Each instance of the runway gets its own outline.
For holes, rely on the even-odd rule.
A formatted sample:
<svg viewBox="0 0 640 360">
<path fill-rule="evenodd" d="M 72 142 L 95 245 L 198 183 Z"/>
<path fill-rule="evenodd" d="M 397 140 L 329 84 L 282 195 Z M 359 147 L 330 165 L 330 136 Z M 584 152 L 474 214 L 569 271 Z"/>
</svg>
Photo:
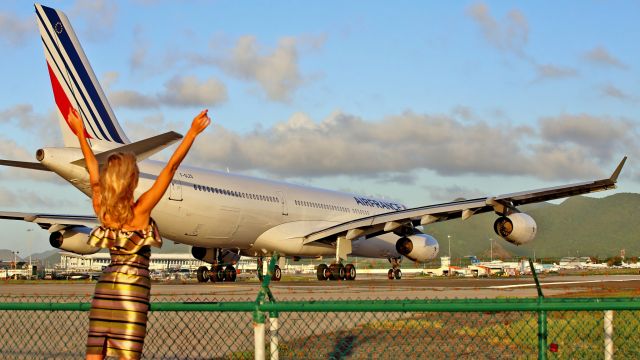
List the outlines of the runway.
<svg viewBox="0 0 640 360">
<path fill-rule="evenodd" d="M 435 299 L 460 298 L 534 297 L 538 294 L 532 277 L 508 278 L 405 278 L 401 280 L 389 280 L 382 278 L 367 277 L 353 281 L 327 281 L 305 280 L 287 281 L 285 277 L 280 283 L 272 282 L 270 288 L 276 299 L 280 301 L 315 300 Z M 255 299 L 261 285 L 257 280 L 245 281 L 233 283 L 153 283 L 152 288 L 152 296 L 157 301 L 251 301 Z M 584 276 L 573 276 L 546 276 L 540 279 L 541 285 L 545 296 L 558 296 L 589 292 L 598 292 L 637 291 L 640 287 L 640 275 Z M 93 292 L 95 282 L 80 282 L 76 283 L 51 281 L 37 284 L 7 282 L 0 286 L 0 297 L 24 296 L 29 297 L 35 296 L 74 297 L 80 299 L 89 298 Z"/>
</svg>

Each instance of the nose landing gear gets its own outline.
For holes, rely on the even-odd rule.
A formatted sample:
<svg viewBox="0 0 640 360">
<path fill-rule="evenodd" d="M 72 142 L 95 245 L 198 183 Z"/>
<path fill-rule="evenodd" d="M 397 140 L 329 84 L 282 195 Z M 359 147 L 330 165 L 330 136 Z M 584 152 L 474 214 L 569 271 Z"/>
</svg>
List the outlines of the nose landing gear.
<svg viewBox="0 0 640 360">
<path fill-rule="evenodd" d="M 388 270 L 388 279 L 391 280 L 395 279 L 399 281 L 402 277 L 402 273 L 400 269 L 400 266 L 402 258 L 400 257 L 396 257 L 398 258 L 388 258 L 388 261 L 392 264 L 392 268 Z"/>
</svg>

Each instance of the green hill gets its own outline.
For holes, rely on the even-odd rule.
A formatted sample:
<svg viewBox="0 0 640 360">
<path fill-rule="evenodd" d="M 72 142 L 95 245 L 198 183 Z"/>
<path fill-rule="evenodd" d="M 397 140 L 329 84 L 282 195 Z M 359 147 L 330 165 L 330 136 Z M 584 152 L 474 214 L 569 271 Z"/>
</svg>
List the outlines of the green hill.
<svg viewBox="0 0 640 360">
<path fill-rule="evenodd" d="M 431 234 L 439 240 L 441 247 L 440 254 L 446 255 L 448 251 L 448 240 L 447 235 L 451 235 L 451 248 L 452 256 L 457 257 L 468 255 L 488 255 L 490 248 L 490 238 L 494 239 L 494 252 L 496 244 L 515 256 L 532 256 L 535 250 L 536 257 L 588 256 L 603 257 L 618 255 L 621 249 L 626 249 L 627 257 L 640 255 L 640 222 L 634 220 L 640 208 L 640 194 L 620 193 L 604 198 L 595 198 L 579 196 L 570 198 L 558 205 L 545 203 L 519 208 L 533 217 L 538 225 L 538 235 L 531 243 L 520 246 L 510 244 L 498 237 L 493 231 L 493 223 L 496 218 L 495 214 L 482 214 L 474 216 L 466 221 L 458 220 L 434 224 L 426 227 L 424 231 Z"/>
</svg>

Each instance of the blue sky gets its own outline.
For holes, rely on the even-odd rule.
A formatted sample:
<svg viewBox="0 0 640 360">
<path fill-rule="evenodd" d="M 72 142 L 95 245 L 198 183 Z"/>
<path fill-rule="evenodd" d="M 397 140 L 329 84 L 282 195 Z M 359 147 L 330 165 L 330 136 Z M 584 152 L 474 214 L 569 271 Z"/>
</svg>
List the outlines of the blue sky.
<svg viewBox="0 0 640 360">
<path fill-rule="evenodd" d="M 191 118 L 202 108 L 208 107 L 215 123 L 196 144 L 186 163 L 333 189 L 382 196 L 414 206 L 464 197 L 500 194 L 608 176 L 624 154 L 630 157 L 616 191 L 639 192 L 640 184 L 638 136 L 640 103 L 639 44 L 640 2 L 567 1 L 509 2 L 326 1 L 322 2 L 198 1 L 141 1 L 60 1 L 43 4 L 66 12 L 123 128 L 134 141 L 169 130 L 185 132 Z M 0 4 L 0 78 L 0 158 L 32 161 L 38 147 L 61 145 L 50 86 L 32 4 L 9 0 Z M 0 169 L 0 208 L 7 210 L 90 214 L 90 202 L 72 187 L 53 175 L 13 169 Z M 28 224 L 3 222 L 0 247 L 27 253 L 48 250 L 47 234 Z"/>
</svg>

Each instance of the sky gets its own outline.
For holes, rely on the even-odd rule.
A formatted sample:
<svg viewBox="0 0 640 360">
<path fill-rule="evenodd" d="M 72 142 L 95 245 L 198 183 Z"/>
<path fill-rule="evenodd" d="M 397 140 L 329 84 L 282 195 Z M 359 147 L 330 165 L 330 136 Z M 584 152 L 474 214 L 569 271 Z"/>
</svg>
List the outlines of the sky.
<svg viewBox="0 0 640 360">
<path fill-rule="evenodd" d="M 632 1 L 461 1 L 457 2 L 395 1 L 333 1 L 311 2 L 289 1 L 138 1 L 54 1 L 43 4 L 66 12 L 123 129 L 133 141 L 172 130 L 185 134 L 192 118 L 202 109 L 207 107 L 214 123 L 197 141 L 184 164 L 387 198 L 415 206 L 480 196 L 501 194 L 608 177 L 623 156 L 630 156 L 615 192 L 640 192 L 640 73 L 640 2 Z M 8 0 L 0 4 L 0 159 L 34 161 L 37 148 L 62 145 L 33 4 L 24 1 Z M 90 200 L 54 174 L 18 169 L 0 168 L 0 210 L 73 214 L 92 214 Z M 1 221 L 0 247 L 26 254 L 49 250 L 48 233 L 29 223 Z M 165 150 L 153 158 L 166 159 L 172 150 Z"/>
</svg>

